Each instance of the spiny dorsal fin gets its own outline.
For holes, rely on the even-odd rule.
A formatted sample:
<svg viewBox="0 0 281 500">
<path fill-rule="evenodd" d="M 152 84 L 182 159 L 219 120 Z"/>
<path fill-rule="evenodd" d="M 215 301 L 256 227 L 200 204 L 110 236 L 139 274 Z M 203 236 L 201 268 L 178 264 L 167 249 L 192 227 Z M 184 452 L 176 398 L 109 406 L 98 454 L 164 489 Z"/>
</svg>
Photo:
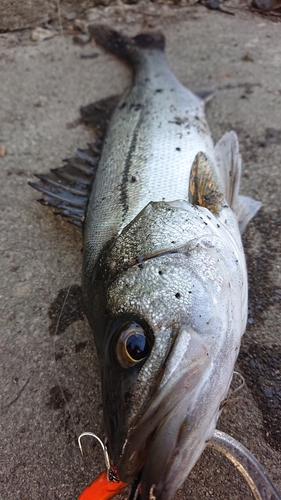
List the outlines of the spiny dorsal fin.
<svg viewBox="0 0 281 500">
<path fill-rule="evenodd" d="M 237 136 L 233 130 L 229 132 L 225 133 L 215 146 L 215 153 L 219 175 L 221 180 L 224 196 L 228 204 L 235 212 L 237 208 L 241 174 L 241 157 L 239 151 L 239 144 Z"/>
<path fill-rule="evenodd" d="M 92 125 L 100 136 L 104 135 L 108 125 L 111 116 L 120 99 L 120 95 L 113 95 L 109 97 L 90 104 L 86 106 L 80 108 L 81 117 L 83 122 L 88 125 Z"/>
<path fill-rule="evenodd" d="M 43 198 L 38 200 L 41 204 L 51 206 L 60 209 L 54 213 L 67 218 L 69 222 L 82 227 L 84 219 L 91 188 L 99 160 L 98 145 L 101 146 L 101 141 L 97 140 L 95 144 L 88 144 L 89 148 L 85 150 L 78 150 L 76 156 L 65 160 L 65 166 L 56 169 L 52 169 L 50 173 L 46 174 L 35 174 L 39 181 L 37 182 L 29 182 L 30 186 L 43 193 Z"/>
<path fill-rule="evenodd" d="M 84 221 L 89 197 L 97 168 L 102 147 L 103 138 L 111 115 L 119 100 L 119 96 L 111 96 L 81 108 L 81 116 L 84 123 L 93 125 L 98 135 L 94 143 L 88 144 L 88 149 L 78 149 L 75 157 L 64 160 L 65 165 L 59 168 L 52 169 L 50 173 L 44 175 L 40 174 L 35 175 L 39 178 L 39 182 L 29 182 L 31 186 L 43 193 L 44 197 L 38 200 L 41 204 L 51 206 L 58 209 L 55 214 L 65 217 L 72 223 L 81 227 Z"/>
<path fill-rule="evenodd" d="M 210 210 L 213 214 L 217 215 L 220 211 L 223 199 L 223 194 L 213 167 L 205 153 L 199 152 L 196 156 L 191 168 L 189 186 L 189 200 L 192 204 L 204 207 Z"/>
</svg>

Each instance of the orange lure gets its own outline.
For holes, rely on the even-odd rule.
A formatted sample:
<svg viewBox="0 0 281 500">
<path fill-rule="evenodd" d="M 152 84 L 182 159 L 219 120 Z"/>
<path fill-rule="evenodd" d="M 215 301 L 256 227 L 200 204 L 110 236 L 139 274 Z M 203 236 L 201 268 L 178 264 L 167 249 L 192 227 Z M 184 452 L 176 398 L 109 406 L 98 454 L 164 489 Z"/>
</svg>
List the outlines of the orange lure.
<svg viewBox="0 0 281 500">
<path fill-rule="evenodd" d="M 81 494 L 77 500 L 108 500 L 114 497 L 124 489 L 128 484 L 121 481 L 118 482 L 114 481 L 108 481 L 107 476 L 107 472 L 106 470 L 100 474 Z"/>
</svg>

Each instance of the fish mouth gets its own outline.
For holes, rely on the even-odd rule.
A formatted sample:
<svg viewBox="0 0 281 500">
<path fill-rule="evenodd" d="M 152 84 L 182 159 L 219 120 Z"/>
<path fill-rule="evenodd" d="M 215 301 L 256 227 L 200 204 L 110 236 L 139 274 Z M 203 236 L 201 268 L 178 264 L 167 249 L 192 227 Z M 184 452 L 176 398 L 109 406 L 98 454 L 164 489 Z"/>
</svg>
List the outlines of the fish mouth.
<svg viewBox="0 0 281 500">
<path fill-rule="evenodd" d="M 206 421 L 206 407 L 209 403 L 207 387 L 212 365 L 211 357 L 201 337 L 190 328 L 182 327 L 165 365 L 165 369 L 161 380 L 150 399 L 150 403 L 137 423 L 130 431 L 124 444 L 121 456 L 116 466 L 120 479 L 125 482 L 132 482 L 142 468 L 140 483 L 138 487 L 142 499 L 171 500 L 175 494 L 200 456 L 206 444 L 206 440 L 213 434 L 218 416 L 219 402 L 211 411 Z"/>
</svg>

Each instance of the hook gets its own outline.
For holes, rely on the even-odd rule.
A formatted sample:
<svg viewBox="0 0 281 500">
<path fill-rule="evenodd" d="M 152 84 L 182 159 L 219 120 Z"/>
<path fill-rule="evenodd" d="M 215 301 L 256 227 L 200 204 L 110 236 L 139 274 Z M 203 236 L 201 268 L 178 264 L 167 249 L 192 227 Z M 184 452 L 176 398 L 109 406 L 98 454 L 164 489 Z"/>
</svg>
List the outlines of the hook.
<svg viewBox="0 0 281 500">
<path fill-rule="evenodd" d="M 81 443 L 81 439 L 83 436 L 87 436 L 94 437 L 100 444 L 102 448 L 105 461 L 105 463 L 107 471 L 107 478 L 109 482 L 110 482 L 114 481 L 119 482 L 119 480 L 111 466 L 109 456 L 106 445 L 105 445 L 97 435 L 91 432 L 83 432 L 78 438 L 78 443 L 82 456 L 83 452 Z"/>
</svg>

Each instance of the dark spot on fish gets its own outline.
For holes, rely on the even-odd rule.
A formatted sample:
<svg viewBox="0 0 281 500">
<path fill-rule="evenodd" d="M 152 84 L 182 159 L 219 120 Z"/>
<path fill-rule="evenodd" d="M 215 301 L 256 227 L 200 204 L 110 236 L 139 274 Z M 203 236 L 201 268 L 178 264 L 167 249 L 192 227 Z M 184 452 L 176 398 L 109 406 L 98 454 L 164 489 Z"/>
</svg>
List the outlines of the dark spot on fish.
<svg viewBox="0 0 281 500">
<path fill-rule="evenodd" d="M 130 106 L 130 109 L 135 109 L 133 110 L 137 111 L 143 107 L 144 106 L 140 103 L 138 103 L 136 104 L 132 103 Z"/>
<path fill-rule="evenodd" d="M 159 270 L 158 273 L 160 275 L 162 275 L 163 274 L 161 270 Z"/>
<path fill-rule="evenodd" d="M 187 292 L 190 294 L 193 292 L 191 291 Z"/>
<path fill-rule="evenodd" d="M 184 120 L 183 119 L 179 117 L 175 117 L 174 120 L 175 121 L 168 121 L 168 123 L 173 123 L 178 125 L 182 125 L 184 122 Z"/>
<path fill-rule="evenodd" d="M 135 176 L 133 176 L 131 178 L 131 182 L 133 183 L 137 181 L 135 180 L 137 180 Z"/>
<path fill-rule="evenodd" d="M 177 151 L 181 151 L 181 148 L 177 147 L 176 150 Z"/>
<path fill-rule="evenodd" d="M 49 305 L 48 315 L 51 321 L 49 328 L 50 335 L 58 335 L 62 333 L 73 323 L 79 320 L 83 320 L 85 315 L 81 286 L 76 284 L 68 288 L 61 289 L 58 294 L 56 299 Z"/>
<path fill-rule="evenodd" d="M 124 104 L 123 102 L 121 106 L 119 106 L 119 108 L 120 110 L 125 108 L 125 107 L 127 103 L 125 101 Z"/>
<path fill-rule="evenodd" d="M 178 291 L 175 295 L 175 296 L 178 300 L 180 298 L 180 294 Z"/>
<path fill-rule="evenodd" d="M 87 345 L 87 341 L 82 341 L 75 344 L 75 352 L 77 353 L 83 350 L 84 350 Z"/>
<path fill-rule="evenodd" d="M 140 264 L 137 266 L 141 269 L 145 268 L 144 267 L 144 264 Z"/>
<path fill-rule="evenodd" d="M 217 227 L 220 228 L 220 226 L 221 225 L 217 224 Z"/>
<path fill-rule="evenodd" d="M 156 88 L 155 93 L 159 93 L 163 92 L 163 89 L 157 89 Z"/>
<path fill-rule="evenodd" d="M 46 405 L 50 408 L 54 410 L 58 410 L 64 408 L 67 402 L 69 402 L 72 396 L 72 395 L 69 390 L 63 387 L 58 386 L 60 385 L 56 385 L 52 387 L 47 395 L 46 401 Z"/>
</svg>

